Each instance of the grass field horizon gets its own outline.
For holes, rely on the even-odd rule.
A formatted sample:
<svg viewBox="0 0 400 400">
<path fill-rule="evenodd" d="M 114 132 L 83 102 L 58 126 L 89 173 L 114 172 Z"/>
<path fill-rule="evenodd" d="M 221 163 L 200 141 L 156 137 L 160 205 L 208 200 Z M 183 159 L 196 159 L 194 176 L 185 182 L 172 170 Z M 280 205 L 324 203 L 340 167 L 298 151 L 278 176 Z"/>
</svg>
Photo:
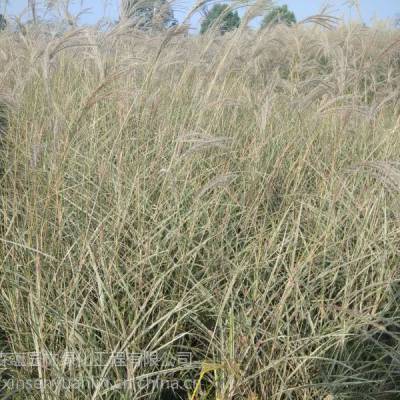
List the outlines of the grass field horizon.
<svg viewBox="0 0 400 400">
<path fill-rule="evenodd" d="M 400 30 L 338 23 L 332 18 L 316 15 L 305 24 L 281 25 L 255 32 L 242 26 L 222 36 L 211 32 L 201 36 L 187 36 L 183 26 L 152 36 L 121 24 L 103 32 L 91 27 L 74 27 L 53 38 L 32 26 L 22 33 L 0 31 L 0 354 L 0 381 L 5 382 L 0 399 L 155 399 L 178 398 L 194 400 L 400 399 L 400 102 Z M 82 382 L 65 387 L 62 382 Z"/>
</svg>

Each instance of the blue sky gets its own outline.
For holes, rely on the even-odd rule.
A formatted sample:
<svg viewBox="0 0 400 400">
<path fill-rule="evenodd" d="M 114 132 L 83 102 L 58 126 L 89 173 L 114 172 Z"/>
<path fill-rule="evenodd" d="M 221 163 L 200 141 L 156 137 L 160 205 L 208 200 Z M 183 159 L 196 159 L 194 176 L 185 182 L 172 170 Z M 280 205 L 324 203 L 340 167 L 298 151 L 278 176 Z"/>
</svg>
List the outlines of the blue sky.
<svg viewBox="0 0 400 400">
<path fill-rule="evenodd" d="M 347 19 L 358 17 L 355 8 L 349 8 L 349 0 L 285 0 L 283 1 L 276 1 L 277 4 L 287 4 L 290 9 L 294 11 L 298 20 L 300 20 L 310 15 L 318 13 L 324 5 L 329 4 L 330 13 Z M 376 19 L 380 19 L 393 18 L 396 14 L 400 13 L 400 0 L 360 0 L 361 15 L 364 22 L 368 24 L 372 23 Z M 116 20 L 118 13 L 118 6 L 119 0 L 74 0 L 74 11 L 80 8 L 82 2 L 83 8 L 91 9 L 86 14 L 82 16 L 80 21 L 85 24 L 97 22 L 103 15 Z M 4 11 L 5 4 L 7 3 L 7 14 L 20 14 L 26 7 L 29 0 L 0 0 L 0 10 Z M 194 0 L 177 0 L 175 15 L 178 19 L 182 19 L 186 12 L 193 4 Z M 198 24 L 199 17 L 192 19 L 192 25 Z"/>
</svg>

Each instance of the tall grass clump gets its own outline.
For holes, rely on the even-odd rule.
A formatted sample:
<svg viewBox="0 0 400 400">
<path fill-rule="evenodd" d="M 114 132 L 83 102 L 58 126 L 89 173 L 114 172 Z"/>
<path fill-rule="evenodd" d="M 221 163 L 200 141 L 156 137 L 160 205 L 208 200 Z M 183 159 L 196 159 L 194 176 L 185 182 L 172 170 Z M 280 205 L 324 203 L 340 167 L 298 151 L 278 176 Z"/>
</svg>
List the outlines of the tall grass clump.
<svg viewBox="0 0 400 400">
<path fill-rule="evenodd" d="M 186 37 L 176 28 L 165 35 L 149 36 L 122 26 L 108 32 L 76 27 L 52 39 L 34 32 L 19 36 L 11 32 L 0 36 L 0 83 L 15 101 L 16 112 L 11 112 L 2 152 L 5 165 L 0 192 L 0 351 L 33 357 L 34 363 L 3 361 L 0 374 L 4 382 L 36 382 L 35 388 L 7 384 L 3 392 L 8 398 L 75 399 L 119 399 L 164 398 L 179 388 L 183 399 L 396 399 L 400 397 L 399 252 L 400 247 L 399 32 L 344 24 L 333 29 L 321 16 L 319 25 L 278 26 L 257 32 L 242 28 L 222 36 Z M 101 353 L 101 362 L 88 359 L 95 353 Z M 83 384 L 64 385 L 74 379 Z"/>
<path fill-rule="evenodd" d="M 7 127 L 7 108 L 4 102 L 2 103 L 0 99 L 0 134 L 3 135 L 5 134 Z"/>
</svg>

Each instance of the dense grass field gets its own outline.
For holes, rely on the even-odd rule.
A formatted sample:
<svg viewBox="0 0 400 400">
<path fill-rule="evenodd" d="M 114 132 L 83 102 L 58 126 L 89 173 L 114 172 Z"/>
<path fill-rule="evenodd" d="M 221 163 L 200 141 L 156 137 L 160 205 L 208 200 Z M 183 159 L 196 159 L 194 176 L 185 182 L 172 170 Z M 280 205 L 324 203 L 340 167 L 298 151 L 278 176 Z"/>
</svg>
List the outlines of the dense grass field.
<svg viewBox="0 0 400 400">
<path fill-rule="evenodd" d="M 194 400 L 400 399 L 400 32 L 349 24 L 326 29 L 317 24 L 300 24 L 289 28 L 281 26 L 256 32 L 242 28 L 223 36 L 190 37 L 178 30 L 153 37 L 118 26 L 109 32 L 80 27 L 52 39 L 33 28 L 24 35 L 0 32 L 1 163 L 0 184 L 0 353 L 1 399 L 157 399 L 178 398 Z"/>
</svg>

